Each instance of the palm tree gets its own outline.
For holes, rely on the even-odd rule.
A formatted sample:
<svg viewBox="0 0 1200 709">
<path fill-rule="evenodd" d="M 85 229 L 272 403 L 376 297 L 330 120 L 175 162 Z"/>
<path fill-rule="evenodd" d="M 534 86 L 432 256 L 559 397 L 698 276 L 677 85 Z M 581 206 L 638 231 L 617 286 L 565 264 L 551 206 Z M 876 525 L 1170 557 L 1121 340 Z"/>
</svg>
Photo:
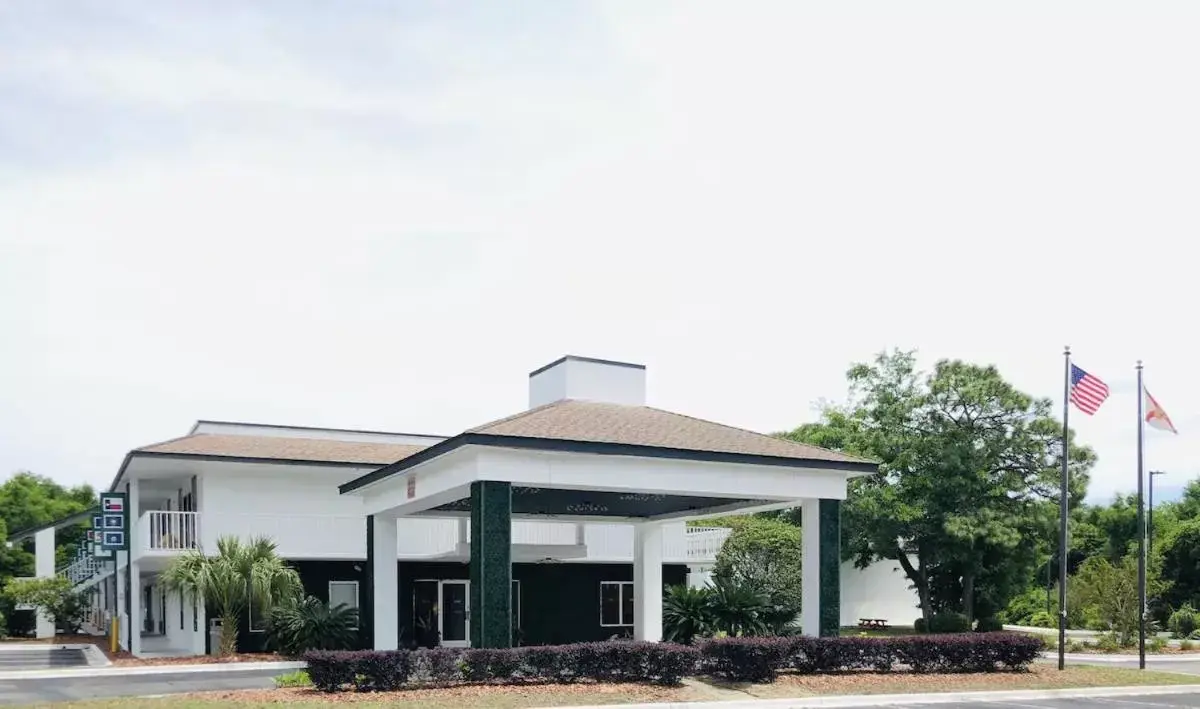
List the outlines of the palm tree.
<svg viewBox="0 0 1200 709">
<path fill-rule="evenodd" d="M 160 580 L 166 589 L 200 599 L 222 620 L 218 654 L 229 655 L 235 653 L 241 617 L 251 605 L 265 616 L 275 605 L 293 602 L 301 596 L 303 589 L 298 573 L 277 556 L 275 543 L 264 537 L 257 537 L 244 544 L 235 537 L 221 537 L 217 543 L 217 555 L 208 557 L 202 550 L 195 550 L 173 560 L 163 572 Z"/>
</svg>

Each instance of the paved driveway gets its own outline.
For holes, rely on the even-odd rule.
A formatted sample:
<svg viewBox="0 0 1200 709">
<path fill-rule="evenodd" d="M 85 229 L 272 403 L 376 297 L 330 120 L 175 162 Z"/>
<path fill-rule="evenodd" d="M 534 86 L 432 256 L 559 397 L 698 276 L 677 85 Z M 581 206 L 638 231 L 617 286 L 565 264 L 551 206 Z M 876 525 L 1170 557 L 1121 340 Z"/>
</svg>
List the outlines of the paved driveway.
<svg viewBox="0 0 1200 709">
<path fill-rule="evenodd" d="M 42 679 L 5 680 L 0 673 L 0 705 L 14 705 L 44 702 L 61 702 L 88 699 L 180 693 L 200 691 L 269 688 L 274 686 L 272 677 L 282 674 L 280 670 L 244 671 L 115 676 Z"/>
</svg>

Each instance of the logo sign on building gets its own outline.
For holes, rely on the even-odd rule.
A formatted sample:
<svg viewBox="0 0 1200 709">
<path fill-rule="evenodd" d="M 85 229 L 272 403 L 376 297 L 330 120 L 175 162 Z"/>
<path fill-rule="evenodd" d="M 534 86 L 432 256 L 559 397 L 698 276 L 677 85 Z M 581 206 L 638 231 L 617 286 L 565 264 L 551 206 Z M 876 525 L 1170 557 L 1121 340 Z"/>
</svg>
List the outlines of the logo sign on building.
<svg viewBox="0 0 1200 709">
<path fill-rule="evenodd" d="M 108 552 L 127 549 L 129 525 L 126 494 L 122 493 L 103 493 L 101 497 L 101 514 L 93 516 L 93 524 L 101 550 Z"/>
<path fill-rule="evenodd" d="M 416 473 L 409 474 L 407 481 L 407 499 L 413 499 L 416 495 Z"/>
</svg>

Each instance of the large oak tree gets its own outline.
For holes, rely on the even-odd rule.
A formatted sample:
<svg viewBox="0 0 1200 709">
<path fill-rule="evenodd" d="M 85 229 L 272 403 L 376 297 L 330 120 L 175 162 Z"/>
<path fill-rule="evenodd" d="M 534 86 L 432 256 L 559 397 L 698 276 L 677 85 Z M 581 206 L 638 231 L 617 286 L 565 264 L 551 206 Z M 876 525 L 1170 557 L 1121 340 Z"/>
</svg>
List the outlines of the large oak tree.
<svg viewBox="0 0 1200 709">
<path fill-rule="evenodd" d="M 843 552 L 862 566 L 881 559 L 897 560 L 918 594 L 923 618 L 941 610 L 959 610 L 974 619 L 978 603 L 986 604 L 988 616 L 1005 605 L 1040 562 L 1038 541 L 1053 538 L 1061 459 L 1061 424 L 1052 414 L 1051 400 L 1031 397 L 1008 383 L 994 367 L 947 360 L 938 362 L 930 374 L 919 372 L 912 351 L 880 354 L 873 362 L 854 365 L 848 372 L 850 399 L 845 406 L 826 406 L 818 423 L 806 424 L 782 436 L 880 460 L 880 473 L 853 481 L 843 516 Z M 1073 502 L 1081 501 L 1095 456 L 1089 448 L 1071 445 L 1070 485 Z"/>
</svg>

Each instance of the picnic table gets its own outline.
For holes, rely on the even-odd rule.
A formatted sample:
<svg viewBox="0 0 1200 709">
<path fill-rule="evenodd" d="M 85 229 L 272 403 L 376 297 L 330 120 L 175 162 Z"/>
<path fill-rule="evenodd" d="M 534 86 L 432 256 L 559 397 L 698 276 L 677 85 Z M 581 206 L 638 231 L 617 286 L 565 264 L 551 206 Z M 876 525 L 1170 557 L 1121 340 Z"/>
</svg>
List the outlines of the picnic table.
<svg viewBox="0 0 1200 709">
<path fill-rule="evenodd" d="M 866 629 L 886 629 L 890 626 L 886 619 L 870 618 L 859 618 L 859 627 Z"/>
</svg>

